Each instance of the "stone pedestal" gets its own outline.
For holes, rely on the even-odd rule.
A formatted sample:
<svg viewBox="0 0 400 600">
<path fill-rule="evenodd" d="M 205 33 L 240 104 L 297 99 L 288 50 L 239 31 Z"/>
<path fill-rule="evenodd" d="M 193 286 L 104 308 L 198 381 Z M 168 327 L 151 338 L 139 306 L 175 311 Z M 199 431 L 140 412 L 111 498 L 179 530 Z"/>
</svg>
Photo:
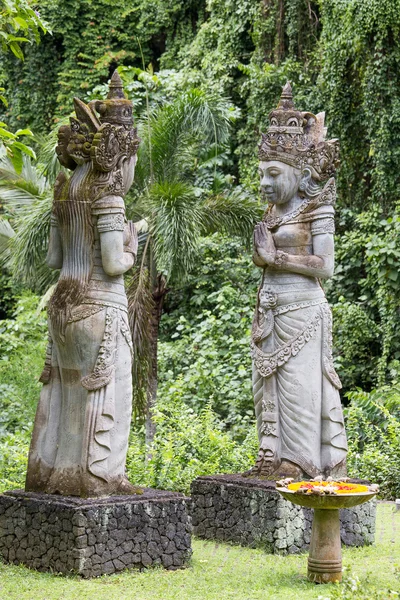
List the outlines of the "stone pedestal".
<svg viewBox="0 0 400 600">
<path fill-rule="evenodd" d="M 124 496 L 89 499 L 32 493 L 16 490 L 0 495 L 0 554 L 5 562 L 25 565 L 40 571 L 52 571 L 64 573 L 76 573 L 86 577 L 92 577 L 133 568 L 141 568 L 160 565 L 170 570 L 184 567 L 191 555 L 191 521 L 187 511 L 188 499 L 181 494 L 145 488 L 143 495 Z"/>
<path fill-rule="evenodd" d="M 195 535 L 202 538 L 233 542 L 248 547 L 260 547 L 271 553 L 298 553 L 308 549 L 311 537 L 312 510 L 295 505 L 281 497 L 276 490 L 275 482 L 257 479 L 245 478 L 240 474 L 198 477 L 192 484 L 192 504 L 191 513 Z M 376 501 L 372 500 L 360 506 L 340 511 L 340 530 L 342 543 L 351 546 L 359 546 L 373 544 L 375 535 Z"/>
<path fill-rule="evenodd" d="M 314 509 L 314 515 L 310 547 L 308 561 L 308 579 L 316 583 L 342 582 L 342 567 L 341 548 L 340 523 L 338 510 L 326 510 Z"/>
</svg>

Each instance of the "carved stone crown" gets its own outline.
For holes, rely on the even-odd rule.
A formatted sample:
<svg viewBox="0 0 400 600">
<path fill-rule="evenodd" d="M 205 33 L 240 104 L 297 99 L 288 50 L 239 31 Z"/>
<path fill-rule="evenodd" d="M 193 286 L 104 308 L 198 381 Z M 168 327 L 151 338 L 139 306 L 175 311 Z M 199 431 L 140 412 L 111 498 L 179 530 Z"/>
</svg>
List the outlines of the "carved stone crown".
<svg viewBox="0 0 400 600">
<path fill-rule="evenodd" d="M 269 115 L 270 125 L 266 134 L 262 134 L 262 138 L 259 148 L 259 159 L 263 161 L 280 161 L 293 166 L 301 170 L 308 168 L 315 179 L 321 182 L 333 176 L 339 164 L 339 145 L 337 139 L 325 140 L 327 130 L 324 126 L 325 113 L 313 114 L 309 112 L 303 112 L 296 109 L 293 102 L 292 89 L 288 81 L 283 89 L 281 97 L 277 108 L 271 111 Z"/>
<path fill-rule="evenodd" d="M 100 101 L 94 101 L 93 105 L 95 109 L 99 114 L 101 123 L 110 123 L 120 125 L 133 126 L 132 106 L 132 102 L 125 98 L 122 81 L 117 71 L 114 71 L 109 86 L 109 92 L 106 100 Z M 92 105 L 92 102 L 88 104 Z"/>
</svg>

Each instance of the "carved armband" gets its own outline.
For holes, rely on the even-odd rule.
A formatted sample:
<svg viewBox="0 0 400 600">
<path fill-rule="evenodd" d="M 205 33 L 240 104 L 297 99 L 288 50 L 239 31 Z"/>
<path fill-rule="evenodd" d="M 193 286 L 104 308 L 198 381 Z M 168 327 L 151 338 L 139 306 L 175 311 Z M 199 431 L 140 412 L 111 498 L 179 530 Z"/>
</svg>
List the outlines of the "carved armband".
<svg viewBox="0 0 400 600">
<path fill-rule="evenodd" d="M 333 216 L 314 220 L 311 224 L 311 231 L 312 235 L 327 234 L 325 233 L 334 234 L 335 232 L 335 225 Z"/>
<path fill-rule="evenodd" d="M 98 217 L 97 226 L 99 233 L 110 231 L 124 231 L 125 223 L 124 216 L 123 212 L 118 214 L 112 214 L 102 215 Z"/>
</svg>

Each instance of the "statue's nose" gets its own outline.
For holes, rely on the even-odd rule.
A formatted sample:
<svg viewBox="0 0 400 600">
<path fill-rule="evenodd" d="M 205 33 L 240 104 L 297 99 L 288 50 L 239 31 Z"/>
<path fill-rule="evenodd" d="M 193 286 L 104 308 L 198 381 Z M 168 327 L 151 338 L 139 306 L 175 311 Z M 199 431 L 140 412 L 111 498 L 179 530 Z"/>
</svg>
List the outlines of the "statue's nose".
<svg viewBox="0 0 400 600">
<path fill-rule="evenodd" d="M 269 183 L 265 182 L 261 182 L 261 191 L 267 193 L 272 192 L 273 190 L 272 186 Z"/>
</svg>

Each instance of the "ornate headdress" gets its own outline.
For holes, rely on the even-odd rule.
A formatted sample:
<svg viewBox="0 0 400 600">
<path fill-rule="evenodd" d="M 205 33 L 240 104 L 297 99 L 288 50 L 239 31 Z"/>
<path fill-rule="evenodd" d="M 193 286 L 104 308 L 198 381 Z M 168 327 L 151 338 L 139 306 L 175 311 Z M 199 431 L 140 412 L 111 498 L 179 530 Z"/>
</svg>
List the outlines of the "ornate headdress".
<svg viewBox="0 0 400 600">
<path fill-rule="evenodd" d="M 281 97 L 277 108 L 271 111 L 269 115 L 270 125 L 266 134 L 262 134 L 262 138 L 259 148 L 259 159 L 263 161 L 280 161 L 300 169 L 309 168 L 313 177 L 319 181 L 323 181 L 334 175 L 339 163 L 339 145 L 337 139 L 325 141 L 326 131 L 324 124 L 325 112 L 314 115 L 309 112 L 303 112 L 296 109 L 293 102 L 292 89 L 288 81 L 283 89 Z"/>
<path fill-rule="evenodd" d="M 97 100 L 89 103 L 89 106 L 93 106 L 100 116 L 100 123 L 111 123 L 117 125 L 133 126 L 132 106 L 132 102 L 125 97 L 123 89 L 123 83 L 118 72 L 114 70 L 109 86 L 109 91 L 106 99 L 101 101 Z"/>
</svg>

